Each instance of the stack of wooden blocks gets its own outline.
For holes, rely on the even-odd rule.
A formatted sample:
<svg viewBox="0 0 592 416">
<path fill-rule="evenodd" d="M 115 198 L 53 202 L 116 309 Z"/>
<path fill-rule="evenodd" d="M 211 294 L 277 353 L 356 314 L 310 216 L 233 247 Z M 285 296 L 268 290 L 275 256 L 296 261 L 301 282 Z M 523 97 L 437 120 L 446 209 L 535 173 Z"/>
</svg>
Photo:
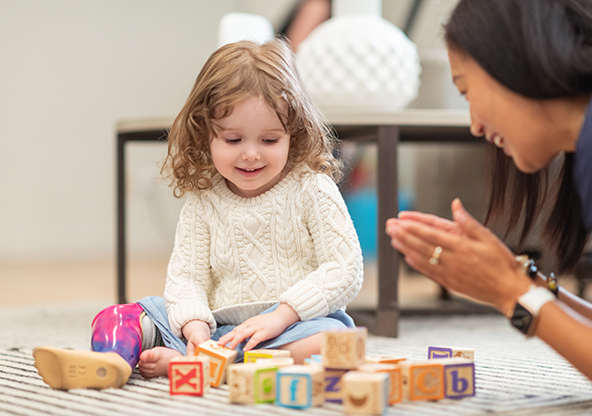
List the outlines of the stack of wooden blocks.
<svg viewBox="0 0 592 416">
<path fill-rule="evenodd" d="M 389 406 L 405 400 L 437 400 L 445 398 L 457 399 L 475 395 L 474 351 L 470 348 L 428 347 L 428 360 L 414 361 L 394 356 L 368 356 L 365 352 L 367 328 L 359 327 L 323 332 L 321 354 L 306 359 L 304 365 L 295 365 L 287 350 L 256 350 L 245 352 L 245 363 L 234 364 L 237 353 L 210 340 L 198 346 L 195 357 L 179 357 L 169 363 L 170 394 L 196 395 L 200 396 L 206 394 L 209 387 L 218 387 L 228 379 L 229 399 L 232 403 L 248 404 L 271 403 L 284 407 L 304 409 L 322 405 L 326 402 L 343 404 L 345 414 L 384 414 Z"/>
</svg>

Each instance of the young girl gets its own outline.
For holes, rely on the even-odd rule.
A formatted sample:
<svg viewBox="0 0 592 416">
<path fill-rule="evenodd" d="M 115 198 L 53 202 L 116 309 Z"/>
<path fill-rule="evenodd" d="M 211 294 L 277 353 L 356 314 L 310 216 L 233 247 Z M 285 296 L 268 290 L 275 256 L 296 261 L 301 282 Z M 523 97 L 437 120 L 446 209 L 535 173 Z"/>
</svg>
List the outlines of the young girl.
<svg viewBox="0 0 592 416">
<path fill-rule="evenodd" d="M 546 203 L 551 207 L 544 229 L 549 244 L 557 256 L 559 272 L 568 271 L 578 262 L 592 230 L 592 57 L 592 2 L 587 0 L 485 1 L 461 0 L 456 6 L 446 27 L 446 38 L 453 80 L 459 91 L 470 103 L 471 131 L 499 148 L 494 171 L 490 214 L 505 214 L 509 228 L 518 228 L 524 240 Z M 528 260 L 518 259 L 497 237 L 468 214 L 458 199 L 452 203 L 453 221 L 419 213 L 407 212 L 387 221 L 386 231 L 392 238 L 392 245 L 403 254 L 410 265 L 444 286 L 492 305 L 509 318 L 512 324 L 526 335 L 539 337 L 592 380 L 592 305 L 558 286 L 554 278 L 545 278 Z M 564 165 L 553 186 L 547 193 L 547 166 L 559 156 Z"/>
<path fill-rule="evenodd" d="M 193 353 L 196 346 L 210 338 L 239 351 L 239 361 L 246 349 L 265 348 L 289 350 L 297 363 L 320 351 L 320 332 L 328 329 L 354 326 L 353 321 L 343 310 L 361 288 L 363 273 L 361 249 L 345 204 L 333 179 L 339 176 L 339 164 L 332 154 L 333 146 L 318 110 L 310 101 L 297 72 L 290 47 L 281 39 L 261 45 L 245 41 L 223 46 L 210 57 L 201 71 L 190 95 L 169 133 L 169 148 L 164 170 L 169 173 L 176 196 L 188 195 L 177 228 L 174 247 L 168 268 L 164 298 L 147 297 L 134 304 L 109 307 L 98 314 L 93 323 L 92 353 L 38 346 L 34 352 L 37 367 L 45 382 L 55 388 L 104 388 L 124 385 L 138 360 L 140 373 L 147 378 L 166 375 L 168 363 L 173 357 Z M 85 376 L 68 377 L 66 372 L 85 365 Z"/>
</svg>

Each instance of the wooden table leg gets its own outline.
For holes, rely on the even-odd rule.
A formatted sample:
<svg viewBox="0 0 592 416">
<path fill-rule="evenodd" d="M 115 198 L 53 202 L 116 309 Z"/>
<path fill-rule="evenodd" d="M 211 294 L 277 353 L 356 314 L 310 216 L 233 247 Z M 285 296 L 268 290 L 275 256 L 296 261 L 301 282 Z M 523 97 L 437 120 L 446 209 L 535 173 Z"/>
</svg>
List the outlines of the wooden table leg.
<svg viewBox="0 0 592 416">
<path fill-rule="evenodd" d="M 399 128 L 395 126 L 379 126 L 377 131 L 378 153 L 378 186 L 378 222 L 377 226 L 378 248 L 378 286 L 379 290 L 375 326 L 373 331 L 376 335 L 394 337 L 398 336 L 398 324 L 399 316 L 398 295 L 399 255 L 391 246 L 390 239 L 385 233 L 385 223 L 387 219 L 398 215 L 398 169 L 397 152 L 399 137 Z"/>
</svg>

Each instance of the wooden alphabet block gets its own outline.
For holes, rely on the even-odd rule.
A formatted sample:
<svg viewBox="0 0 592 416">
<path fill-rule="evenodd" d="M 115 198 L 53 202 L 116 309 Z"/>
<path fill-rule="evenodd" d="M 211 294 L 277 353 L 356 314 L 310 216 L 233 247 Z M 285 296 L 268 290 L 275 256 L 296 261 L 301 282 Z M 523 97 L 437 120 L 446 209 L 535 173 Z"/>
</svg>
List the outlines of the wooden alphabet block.
<svg viewBox="0 0 592 416">
<path fill-rule="evenodd" d="M 359 366 L 357 371 L 375 373 L 381 373 L 383 372 L 388 374 L 390 378 L 390 390 L 388 396 L 388 404 L 391 405 L 402 401 L 403 397 L 403 382 L 401 370 L 399 366 L 393 364 L 375 363 L 367 363 Z"/>
<path fill-rule="evenodd" d="M 314 365 L 310 366 L 298 365 L 293 365 L 295 366 L 280 368 L 277 373 L 277 386 L 278 392 L 276 404 L 283 407 L 304 409 L 322 405 L 324 401 L 324 371 L 321 366 Z"/>
<path fill-rule="evenodd" d="M 287 357 L 285 358 L 260 358 L 257 360 L 257 364 L 261 364 L 269 366 L 275 366 L 280 368 L 294 365 L 294 359 L 291 357 Z"/>
<path fill-rule="evenodd" d="M 338 369 L 354 369 L 365 362 L 365 346 L 367 335 L 367 329 L 363 327 L 340 329 L 323 332 L 323 337 L 321 347 L 322 363 L 325 368 Z"/>
<path fill-rule="evenodd" d="M 202 396 L 207 392 L 210 386 L 209 374 L 210 374 L 208 357 L 195 356 L 183 357 L 175 357 L 169 362 L 168 369 L 168 375 L 171 395 L 179 395 Z"/>
<path fill-rule="evenodd" d="M 370 363 L 371 364 L 375 363 L 388 364 L 397 364 L 402 361 L 406 360 L 406 358 L 404 357 L 384 355 L 366 355 L 365 360 L 366 363 Z"/>
<path fill-rule="evenodd" d="M 474 363 L 462 358 L 450 358 L 446 359 L 439 359 L 438 362 L 443 364 L 444 368 L 445 398 L 457 399 L 465 397 L 475 396 L 475 374 Z"/>
<path fill-rule="evenodd" d="M 328 402 L 342 404 L 343 402 L 342 381 L 342 377 L 350 370 L 344 370 L 326 369 L 325 372 L 325 391 L 324 389 L 325 402 Z"/>
<path fill-rule="evenodd" d="M 318 365 L 322 365 L 322 356 L 318 354 L 313 354 L 311 357 L 307 358 L 304 359 L 304 364 L 307 365 L 313 365 L 317 364 Z"/>
<path fill-rule="evenodd" d="M 388 397 L 390 389 L 390 381 L 388 373 L 374 373 L 355 371 L 351 371 L 344 375 L 342 380 L 343 386 L 343 400 L 345 413 L 358 415 L 369 414 L 384 414 L 388 408 Z"/>
<path fill-rule="evenodd" d="M 259 349 L 257 350 L 246 351 L 244 354 L 244 362 L 246 363 L 253 362 L 257 362 L 258 359 L 263 358 L 291 358 L 291 352 L 286 350 L 272 349 Z"/>
<path fill-rule="evenodd" d="M 237 352 L 219 344 L 215 341 L 209 340 L 196 347 L 195 351 L 195 355 L 200 356 L 204 355 L 209 357 L 210 361 L 210 382 L 212 387 L 218 387 L 226 382 L 227 366 L 235 362 L 237 356 Z"/>
<path fill-rule="evenodd" d="M 256 363 L 241 363 L 237 364 L 231 364 L 228 369 L 229 400 L 233 403 L 251 404 L 264 403 L 273 403 L 276 399 L 276 387 L 278 367 Z"/>
<path fill-rule="evenodd" d="M 444 366 L 440 360 L 416 361 L 411 361 L 407 360 L 399 363 L 403 381 L 403 398 L 411 400 L 438 400 L 444 398 Z"/>
<path fill-rule="evenodd" d="M 463 358 L 474 362 L 474 349 L 470 348 L 450 347 L 439 347 L 430 346 L 428 349 L 428 359 L 453 358 Z"/>
</svg>

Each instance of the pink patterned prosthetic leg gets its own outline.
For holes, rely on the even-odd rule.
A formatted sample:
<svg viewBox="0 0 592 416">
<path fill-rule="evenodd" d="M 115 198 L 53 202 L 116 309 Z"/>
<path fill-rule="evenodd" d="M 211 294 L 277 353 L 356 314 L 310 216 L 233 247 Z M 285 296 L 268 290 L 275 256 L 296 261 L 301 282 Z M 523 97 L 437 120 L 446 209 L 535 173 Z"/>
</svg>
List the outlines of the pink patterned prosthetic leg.
<svg viewBox="0 0 592 416">
<path fill-rule="evenodd" d="M 127 361 L 130 366 L 134 368 L 138 362 L 140 354 L 142 350 L 142 335 L 141 316 L 144 311 L 138 303 L 133 304 L 113 305 L 102 310 L 94 319 L 92 323 L 92 336 L 91 347 L 93 351 L 102 352 L 114 352 L 118 354 Z"/>
</svg>

